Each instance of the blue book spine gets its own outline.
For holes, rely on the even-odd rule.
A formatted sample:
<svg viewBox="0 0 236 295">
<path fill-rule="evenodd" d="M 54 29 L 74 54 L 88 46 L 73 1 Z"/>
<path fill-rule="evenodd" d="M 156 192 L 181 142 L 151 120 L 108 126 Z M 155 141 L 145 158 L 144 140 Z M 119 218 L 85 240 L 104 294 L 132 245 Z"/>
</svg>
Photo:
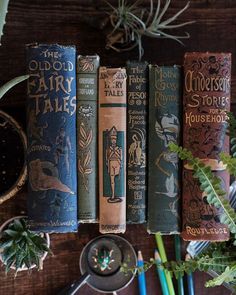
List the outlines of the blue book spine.
<svg viewBox="0 0 236 295">
<path fill-rule="evenodd" d="M 28 80 L 27 125 L 27 130 L 28 146 L 27 150 L 28 182 L 28 216 L 31 229 L 36 231 L 45 232 L 72 232 L 77 231 L 77 207 L 76 142 L 76 51 L 74 46 L 68 46 L 37 44 L 27 45 L 27 65 L 30 76 Z"/>
</svg>

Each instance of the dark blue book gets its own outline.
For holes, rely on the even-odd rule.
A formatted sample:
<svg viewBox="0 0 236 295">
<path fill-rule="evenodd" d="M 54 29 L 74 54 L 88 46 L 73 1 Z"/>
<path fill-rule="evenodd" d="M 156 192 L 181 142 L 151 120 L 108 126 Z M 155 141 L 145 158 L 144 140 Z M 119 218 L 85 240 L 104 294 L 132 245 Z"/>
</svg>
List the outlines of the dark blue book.
<svg viewBox="0 0 236 295">
<path fill-rule="evenodd" d="M 27 66 L 30 77 L 28 81 L 28 94 L 27 109 L 28 123 L 27 128 L 28 146 L 27 155 L 28 177 L 28 215 L 31 228 L 36 231 L 45 232 L 72 232 L 77 231 L 77 201 L 76 134 L 76 51 L 74 46 L 67 46 L 39 44 L 27 45 Z"/>
<path fill-rule="evenodd" d="M 148 139 L 148 219 L 147 227 L 149 233 L 161 232 L 161 234 L 178 234 L 180 231 L 180 190 L 181 186 L 180 179 L 180 163 L 177 154 L 170 151 L 168 147 L 170 142 L 180 144 L 181 116 L 181 99 L 182 91 L 181 68 L 178 66 L 165 66 L 149 65 L 149 116 Z"/>
</svg>

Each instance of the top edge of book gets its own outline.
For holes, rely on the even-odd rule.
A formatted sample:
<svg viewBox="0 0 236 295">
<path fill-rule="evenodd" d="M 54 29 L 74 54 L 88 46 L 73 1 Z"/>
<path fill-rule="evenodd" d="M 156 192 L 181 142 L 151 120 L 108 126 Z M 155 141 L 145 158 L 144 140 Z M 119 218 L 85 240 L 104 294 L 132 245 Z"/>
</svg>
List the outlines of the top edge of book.
<svg viewBox="0 0 236 295">
<path fill-rule="evenodd" d="M 95 55 L 97 54 L 93 55 L 78 55 L 77 58 L 77 73 L 80 74 L 86 73 L 87 74 L 97 74 L 98 69 L 100 64 L 100 59 L 99 55 Z"/>
<path fill-rule="evenodd" d="M 117 67 L 111 68 L 113 67 L 100 66 L 100 71 L 105 71 L 109 72 L 113 73 L 112 72 L 124 71 L 127 69 L 124 67 Z"/>
<path fill-rule="evenodd" d="M 173 65 L 161 65 L 153 64 L 149 64 L 149 68 L 168 68 L 166 69 L 171 68 L 178 68 L 178 69 L 183 67 L 180 65 L 175 65 L 177 64 Z"/>
<path fill-rule="evenodd" d="M 96 60 L 100 60 L 100 56 L 98 54 L 84 55 L 79 55 L 81 54 L 77 55 L 77 58 L 78 60 L 82 58 L 84 59 L 88 58 Z"/>
<path fill-rule="evenodd" d="M 148 66 L 149 64 L 149 62 L 145 61 L 131 60 L 127 60 L 126 63 L 126 65 L 133 64 L 137 65 L 138 64 L 144 65 Z"/>
<path fill-rule="evenodd" d="M 185 52 L 184 57 L 188 56 L 203 55 L 222 55 L 226 56 L 224 55 L 230 55 L 231 57 L 232 53 L 228 52 L 209 52 L 211 51 L 201 52 L 196 51 L 194 52 Z"/>
<path fill-rule="evenodd" d="M 31 43 L 24 45 L 28 48 L 40 48 L 44 47 L 48 48 L 52 47 L 55 48 L 55 47 L 63 49 L 72 49 L 76 50 L 76 46 L 75 45 L 71 45 L 59 44 L 58 43 L 52 44 L 41 43 L 33 42 L 35 43 Z"/>
</svg>

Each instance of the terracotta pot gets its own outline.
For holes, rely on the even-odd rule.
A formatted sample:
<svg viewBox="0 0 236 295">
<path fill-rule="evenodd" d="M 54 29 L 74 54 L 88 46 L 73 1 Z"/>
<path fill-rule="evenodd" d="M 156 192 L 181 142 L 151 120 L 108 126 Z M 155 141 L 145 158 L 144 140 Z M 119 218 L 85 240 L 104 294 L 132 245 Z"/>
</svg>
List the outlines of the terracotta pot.
<svg viewBox="0 0 236 295">
<path fill-rule="evenodd" d="M 5 221 L 0 227 L 0 236 L 1 234 L 1 233 L 13 220 L 18 219 L 23 219 L 21 218 L 27 219 L 27 216 L 15 216 Z M 49 249 L 50 245 L 50 239 L 49 234 L 45 233 L 40 234 L 46 239 L 47 243 L 47 246 Z M 44 261 L 48 253 L 49 252 L 44 252 L 44 253 L 41 259 L 42 263 Z M 21 271 L 28 270 L 28 269 L 27 267 L 23 267 L 21 268 L 20 268 L 16 271 Z M 36 266 L 34 263 L 29 269 L 31 269 L 35 268 Z M 2 260 L 1 251 L 0 254 L 0 261 L 4 264 Z M 15 268 L 14 266 L 10 266 L 12 267 L 10 268 L 15 270 Z"/>
</svg>

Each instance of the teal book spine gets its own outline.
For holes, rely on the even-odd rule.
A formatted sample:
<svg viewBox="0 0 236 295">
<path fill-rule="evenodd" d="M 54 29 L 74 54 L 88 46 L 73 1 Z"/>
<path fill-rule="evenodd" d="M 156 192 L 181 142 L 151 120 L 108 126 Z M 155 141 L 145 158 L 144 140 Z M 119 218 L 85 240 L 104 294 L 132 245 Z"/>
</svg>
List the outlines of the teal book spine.
<svg viewBox="0 0 236 295">
<path fill-rule="evenodd" d="M 77 139 L 78 137 L 77 154 L 78 180 L 78 192 L 79 196 L 78 203 L 78 214 L 79 222 L 84 223 L 90 223 L 98 221 L 97 220 L 98 195 L 97 188 L 97 118 L 98 76 L 98 70 L 100 59 L 98 55 L 88 56 L 83 56 L 79 55 L 77 59 L 77 102 L 78 100 L 77 109 Z"/>
<path fill-rule="evenodd" d="M 174 153 L 170 152 L 167 145 L 171 142 L 178 144 L 180 143 L 181 99 L 182 92 L 181 85 L 181 68 L 177 66 L 164 66 L 150 65 L 149 72 L 149 123 L 148 146 L 148 233 L 160 232 L 162 234 L 175 234 L 180 232 L 180 173 L 178 156 Z"/>
<path fill-rule="evenodd" d="M 136 223 L 144 223 L 146 220 L 146 196 L 147 192 L 146 159 L 147 115 L 148 89 L 148 62 L 128 61 L 126 66 L 127 74 L 127 223 L 135 224 Z"/>
</svg>

